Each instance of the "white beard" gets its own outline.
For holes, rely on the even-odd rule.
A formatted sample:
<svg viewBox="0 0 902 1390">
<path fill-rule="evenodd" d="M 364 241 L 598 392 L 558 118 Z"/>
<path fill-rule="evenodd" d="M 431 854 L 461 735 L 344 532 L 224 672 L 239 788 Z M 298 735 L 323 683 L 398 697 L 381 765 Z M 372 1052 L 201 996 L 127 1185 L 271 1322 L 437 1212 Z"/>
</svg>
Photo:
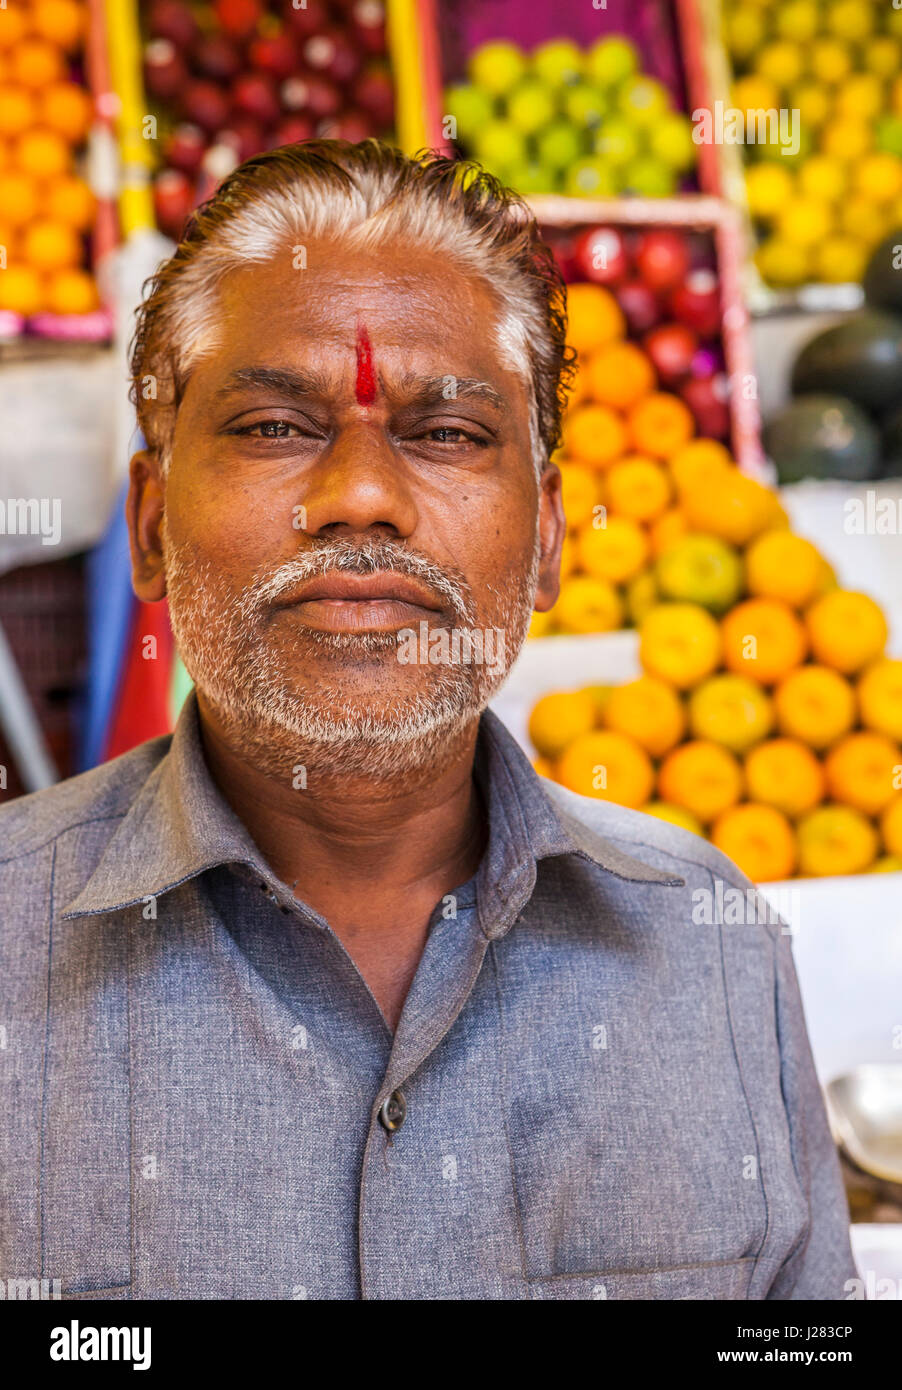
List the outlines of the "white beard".
<svg viewBox="0 0 902 1390">
<path fill-rule="evenodd" d="M 492 614 L 476 614 L 469 587 L 461 575 L 441 569 L 396 541 L 356 544 L 345 541 L 317 543 L 271 573 L 258 575 L 237 595 L 227 589 L 220 570 L 189 547 L 172 544 L 163 520 L 163 545 L 171 623 L 181 658 L 200 692 L 213 708 L 229 740 L 269 776 L 288 779 L 300 765 L 312 780 L 358 776 L 384 782 L 419 769 L 427 772 L 458 745 L 503 683 L 525 639 L 534 602 L 540 554 L 538 527 L 529 571 L 513 582 L 492 589 Z M 315 662 L 316 684 L 301 693 L 293 687 L 290 670 L 276 658 L 266 629 L 274 600 L 295 590 L 304 581 L 329 571 L 370 573 L 385 569 L 416 577 L 441 599 L 459 628 L 497 629 L 504 635 L 500 658 L 492 665 L 475 662 L 426 666 L 427 689 L 404 694 L 402 682 L 410 668 L 397 663 L 398 639 L 395 632 L 328 633 L 305 628 L 296 660 Z M 372 669 L 375 701 L 389 661 L 399 676 L 397 687 L 377 704 L 356 705 L 349 694 L 348 656 L 355 674 Z"/>
</svg>

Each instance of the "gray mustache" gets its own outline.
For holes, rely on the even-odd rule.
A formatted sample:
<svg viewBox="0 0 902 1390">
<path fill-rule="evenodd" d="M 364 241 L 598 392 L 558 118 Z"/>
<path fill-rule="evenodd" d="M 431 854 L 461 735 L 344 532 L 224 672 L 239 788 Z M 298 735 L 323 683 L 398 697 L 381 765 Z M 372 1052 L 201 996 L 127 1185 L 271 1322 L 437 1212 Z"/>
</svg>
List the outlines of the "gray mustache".
<svg viewBox="0 0 902 1390">
<path fill-rule="evenodd" d="M 243 617 L 249 617 L 294 589 L 301 583 L 330 572 L 370 574 L 387 571 L 418 579 L 434 596 L 452 609 L 457 619 L 472 626 L 476 621 L 468 587 L 458 578 L 400 543 L 391 541 L 357 544 L 342 540 L 320 542 L 286 562 L 271 574 L 254 581 L 241 599 Z"/>
</svg>

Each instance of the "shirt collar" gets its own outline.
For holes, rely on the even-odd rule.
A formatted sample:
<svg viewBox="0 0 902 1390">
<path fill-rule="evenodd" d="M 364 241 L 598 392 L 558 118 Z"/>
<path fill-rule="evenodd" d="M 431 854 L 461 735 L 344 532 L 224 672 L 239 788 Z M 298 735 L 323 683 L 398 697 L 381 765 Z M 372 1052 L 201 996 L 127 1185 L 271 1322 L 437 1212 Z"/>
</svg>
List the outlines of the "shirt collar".
<svg viewBox="0 0 902 1390">
<path fill-rule="evenodd" d="M 192 690 L 180 714 L 169 748 L 148 778 L 108 842 L 98 864 L 79 893 L 61 911 L 65 919 L 123 909 L 161 895 L 209 869 L 224 864 L 241 865 L 284 907 L 296 905 L 289 888 L 274 875 L 247 831 L 215 785 L 203 755 L 196 698 Z M 629 881 L 677 884 L 683 881 L 627 855 L 556 805 L 513 737 L 490 710 L 481 719 L 474 769 L 489 812 L 489 840 L 476 879 L 482 929 L 491 937 L 500 935 L 512 925 L 518 906 L 527 899 L 535 883 L 537 860 L 574 853 Z"/>
</svg>

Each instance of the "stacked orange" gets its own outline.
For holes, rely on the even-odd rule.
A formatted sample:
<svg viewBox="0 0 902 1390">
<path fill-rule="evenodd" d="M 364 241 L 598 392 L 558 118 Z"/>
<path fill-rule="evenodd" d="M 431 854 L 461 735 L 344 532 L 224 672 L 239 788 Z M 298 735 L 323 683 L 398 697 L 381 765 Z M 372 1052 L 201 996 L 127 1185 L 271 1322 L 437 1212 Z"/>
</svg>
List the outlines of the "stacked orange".
<svg viewBox="0 0 902 1390">
<path fill-rule="evenodd" d="M 0 301 L 0 308 L 28 316 L 44 311 L 79 315 L 98 307 L 95 281 L 85 268 L 84 236 L 94 220 L 94 199 L 78 168 L 78 156 L 87 134 L 91 116 L 91 100 L 82 85 L 70 77 L 71 64 L 82 48 L 87 24 L 87 6 L 84 0 L 33 0 L 4 8 L 0 17 Z"/>
<path fill-rule="evenodd" d="M 838 588 L 832 570 L 814 545 L 789 530 L 774 493 L 711 456 L 699 454 L 676 470 L 677 499 L 688 529 L 664 542 L 651 577 L 655 591 L 639 624 L 640 679 L 619 687 L 553 693 L 538 700 L 529 722 L 539 770 L 573 790 L 649 812 L 710 838 L 755 881 L 902 868 L 902 661 L 886 658 L 887 625 L 880 607 L 868 596 Z"/>
<path fill-rule="evenodd" d="M 687 529 L 678 480 L 685 469 L 704 469 L 708 463 L 732 463 L 726 448 L 715 440 L 696 439 L 693 413 L 676 394 L 659 389 L 652 361 L 639 345 L 626 339 L 626 322 L 614 296 L 603 286 L 579 283 L 568 286 L 569 341 L 578 353 L 578 374 L 563 430 L 562 447 L 555 459 L 561 468 L 563 501 L 568 527 L 562 559 L 561 597 L 551 612 L 534 615 L 530 636 L 600 632 L 639 622 L 648 602 L 650 566 L 667 540 Z"/>
</svg>

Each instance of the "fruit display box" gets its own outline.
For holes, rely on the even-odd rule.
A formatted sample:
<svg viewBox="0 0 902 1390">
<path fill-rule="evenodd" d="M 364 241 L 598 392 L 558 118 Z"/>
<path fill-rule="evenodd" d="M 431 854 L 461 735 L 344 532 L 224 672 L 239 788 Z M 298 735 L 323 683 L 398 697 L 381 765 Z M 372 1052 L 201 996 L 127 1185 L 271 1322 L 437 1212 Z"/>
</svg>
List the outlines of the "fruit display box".
<svg viewBox="0 0 902 1390">
<path fill-rule="evenodd" d="M 528 199 L 549 241 L 556 249 L 592 227 L 610 227 L 624 233 L 671 229 L 691 235 L 716 280 L 720 319 L 712 337 L 723 356 L 718 375 L 724 377 L 729 388 L 728 404 L 730 420 L 727 442 L 740 469 L 763 481 L 772 478 L 760 442 L 761 425 L 755 374 L 755 360 L 749 333 L 749 318 L 742 292 L 744 237 L 740 216 L 733 207 L 714 197 L 656 199 L 622 198 L 595 200 L 535 194 Z M 576 267 L 575 274 L 579 279 L 588 278 Z M 700 436 L 709 433 L 699 426 Z"/>
<path fill-rule="evenodd" d="M 735 144 L 717 145 L 722 190 L 746 215 L 751 256 L 747 284 L 748 301 L 755 314 L 789 310 L 844 311 L 861 303 L 860 283 L 869 256 L 883 237 L 902 227 L 902 9 L 884 0 L 849 0 L 746 3 L 735 0 L 698 0 L 708 89 L 725 112 L 736 110 L 743 133 Z M 760 114 L 769 112 L 788 123 L 783 127 L 769 117 L 769 128 L 778 138 L 758 139 Z"/>
<path fill-rule="evenodd" d="M 430 145 L 447 148 L 456 143 L 523 192 L 555 190 L 555 185 L 524 169 L 506 169 L 501 147 L 495 152 L 482 149 L 485 121 L 476 121 L 473 135 L 448 127 L 449 91 L 470 80 L 494 99 L 493 144 L 501 143 L 503 122 L 511 126 L 511 153 L 516 156 L 524 131 L 533 156 L 543 162 L 543 142 L 553 138 L 540 130 L 545 112 L 548 126 L 569 123 L 582 142 L 582 156 L 599 155 L 602 165 L 616 170 L 616 187 L 592 186 L 591 169 L 567 192 L 598 196 L 624 192 L 668 195 L 678 191 L 720 194 L 720 166 L 714 148 L 692 142 L 688 114 L 709 101 L 702 49 L 704 32 L 694 0 L 609 0 L 602 6 L 575 3 L 530 7 L 508 0 L 423 0 L 421 7 L 426 68 L 424 84 L 430 125 Z M 486 47 L 500 41 L 517 46 L 527 57 L 524 83 L 514 71 L 509 84 L 521 87 L 508 108 L 505 73 L 492 71 L 492 55 Z M 568 72 L 564 48 L 554 53 L 555 40 L 575 44 L 585 58 L 600 40 L 616 38 L 618 46 Z M 634 76 L 651 81 L 635 94 L 651 103 L 644 109 L 624 98 L 623 78 Z M 561 172 L 579 159 L 575 149 L 560 160 Z M 618 41 L 625 40 L 638 68 L 629 73 L 629 52 Z M 601 88 L 601 106 L 590 100 L 592 87 Z M 657 164 L 675 172 L 673 186 L 668 185 L 664 172 Z M 643 186 L 664 178 L 663 188 Z M 662 94 L 668 107 L 657 108 Z"/>
<path fill-rule="evenodd" d="M 5 258 L 0 291 L 0 338 L 7 341 L 106 343 L 112 335 L 113 320 L 99 267 L 118 239 L 109 160 L 109 88 L 103 0 L 70 0 L 58 7 L 35 3 L 0 9 L 2 80 L 0 95 L 0 233 Z"/>
<path fill-rule="evenodd" d="M 159 229 L 177 239 L 189 214 L 239 162 L 273 146 L 324 136 L 358 142 L 370 136 L 392 137 L 396 94 L 388 53 L 385 8 L 380 0 L 309 0 L 295 7 L 290 0 L 214 0 L 213 5 L 199 5 L 190 0 L 149 0 L 140 6 L 144 85 L 158 123 L 157 172 L 154 181 L 154 208 Z"/>
</svg>

